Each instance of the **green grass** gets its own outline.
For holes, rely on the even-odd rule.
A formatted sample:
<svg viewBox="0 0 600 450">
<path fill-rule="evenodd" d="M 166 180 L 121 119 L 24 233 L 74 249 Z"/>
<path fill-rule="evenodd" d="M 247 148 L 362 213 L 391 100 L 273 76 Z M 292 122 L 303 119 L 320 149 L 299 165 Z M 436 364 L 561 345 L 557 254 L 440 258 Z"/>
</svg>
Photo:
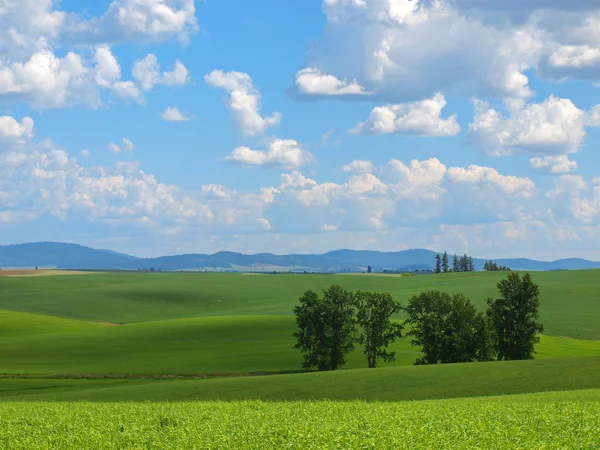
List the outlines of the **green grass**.
<svg viewBox="0 0 600 450">
<path fill-rule="evenodd" d="M 217 378 L 197 380 L 129 380 L 123 385 L 111 380 L 66 380 L 44 379 L 0 380 L 0 398 L 35 400 L 142 401 L 223 400 L 233 401 L 251 399 L 276 401 L 324 399 L 344 401 L 352 400 L 391 401 L 418 400 L 486 396 L 565 390 L 600 388 L 600 358 L 563 358 L 565 359 L 460 364 L 351 370 L 297 374 Z"/>
<path fill-rule="evenodd" d="M 308 289 L 320 290 L 336 282 L 351 290 L 357 289 L 387 291 L 404 304 L 410 296 L 428 289 L 438 289 L 450 292 L 464 292 L 480 310 L 485 307 L 485 297 L 497 295 L 495 283 L 505 275 L 501 273 L 480 273 L 429 275 L 404 277 L 329 275 L 274 275 L 254 276 L 226 273 L 104 273 L 64 277 L 60 276 L 9 278 L 0 276 L 0 309 L 33 313 L 98 322 L 126 323 L 209 316 L 274 315 L 289 315 L 302 292 Z M 533 279 L 541 286 L 541 319 L 547 335 L 600 340 L 600 329 L 597 324 L 600 317 L 600 270 L 533 273 Z"/>
<path fill-rule="evenodd" d="M 300 370 L 302 361 L 300 353 L 292 348 L 295 342 L 292 335 L 296 325 L 292 316 L 231 316 L 182 319 L 138 323 L 121 326 L 104 326 L 93 323 L 28 314 L 0 311 L 0 373 L 29 374 L 73 373 L 84 374 L 162 374 L 232 372 L 274 372 Z M 600 341 L 589 341 L 543 336 L 536 355 L 539 359 L 578 356 L 600 356 Z M 408 338 L 395 342 L 391 348 L 397 352 L 397 359 L 391 366 L 412 365 L 419 354 L 419 349 L 410 345 Z M 356 350 L 348 358 L 347 368 L 366 368 L 366 359 L 358 345 Z M 382 363 L 383 368 L 391 365 Z"/>
<path fill-rule="evenodd" d="M 86 448 L 104 449 L 129 448 L 181 449 L 186 448 L 247 449 L 281 448 L 304 449 L 352 448 L 390 449 L 439 448 L 597 448 L 600 441 L 600 390 L 594 390 L 488 398 L 399 403 L 333 402 L 302 402 L 266 403 L 257 401 L 228 403 L 222 402 L 108 404 L 104 403 L 0 403 L 0 447 L 13 449 Z"/>
</svg>

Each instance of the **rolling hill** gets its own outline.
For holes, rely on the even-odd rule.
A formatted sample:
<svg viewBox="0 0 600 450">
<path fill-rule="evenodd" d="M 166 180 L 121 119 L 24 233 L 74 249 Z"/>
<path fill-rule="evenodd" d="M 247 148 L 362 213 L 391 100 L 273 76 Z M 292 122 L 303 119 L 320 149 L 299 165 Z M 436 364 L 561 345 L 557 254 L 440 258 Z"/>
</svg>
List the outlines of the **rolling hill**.
<svg viewBox="0 0 600 450">
<path fill-rule="evenodd" d="M 275 271 L 315 271 L 319 272 L 364 271 L 369 264 L 376 271 L 390 270 L 409 271 L 428 269 L 433 267 L 436 253 L 430 250 L 416 249 L 393 252 L 342 250 L 333 251 L 322 254 L 301 254 L 279 255 L 264 253 L 250 255 L 232 252 L 219 252 L 212 254 L 192 254 L 165 256 L 154 258 L 140 258 L 108 250 L 91 248 L 75 244 L 47 242 L 0 246 L 0 268 L 21 267 L 50 267 L 64 269 L 107 270 L 125 270 L 152 269 L 165 271 L 188 270 Z M 564 259 L 550 262 L 521 258 L 495 259 L 498 264 L 508 266 L 515 270 L 568 270 L 600 268 L 600 263 L 577 258 Z M 474 259 L 475 269 L 481 269 L 486 259 Z"/>
</svg>

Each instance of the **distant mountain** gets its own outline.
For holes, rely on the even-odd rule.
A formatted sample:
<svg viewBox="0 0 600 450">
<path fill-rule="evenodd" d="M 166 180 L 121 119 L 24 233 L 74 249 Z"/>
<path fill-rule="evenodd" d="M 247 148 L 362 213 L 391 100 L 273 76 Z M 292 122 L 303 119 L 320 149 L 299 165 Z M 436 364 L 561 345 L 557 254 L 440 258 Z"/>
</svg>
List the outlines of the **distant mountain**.
<svg viewBox="0 0 600 450">
<path fill-rule="evenodd" d="M 417 249 L 392 252 L 341 250 L 333 251 L 322 254 L 302 254 L 278 255 L 267 253 L 249 255 L 232 252 L 218 252 L 210 255 L 204 254 L 191 254 L 153 258 L 140 258 L 108 250 L 100 250 L 75 244 L 48 242 L 34 243 L 0 246 L 0 267 L 53 267 L 65 269 L 87 269 L 126 270 L 151 269 L 167 271 L 184 270 L 236 270 L 281 271 L 285 270 L 304 271 L 363 271 L 369 265 L 376 271 L 388 270 L 405 271 L 420 270 L 433 268 L 436 253 L 429 250 Z M 496 264 L 508 266 L 515 270 L 540 270 L 583 269 L 600 268 L 600 263 L 577 258 L 546 262 L 520 258 L 518 259 L 495 259 Z M 474 259 L 475 269 L 482 269 L 485 259 Z"/>
</svg>

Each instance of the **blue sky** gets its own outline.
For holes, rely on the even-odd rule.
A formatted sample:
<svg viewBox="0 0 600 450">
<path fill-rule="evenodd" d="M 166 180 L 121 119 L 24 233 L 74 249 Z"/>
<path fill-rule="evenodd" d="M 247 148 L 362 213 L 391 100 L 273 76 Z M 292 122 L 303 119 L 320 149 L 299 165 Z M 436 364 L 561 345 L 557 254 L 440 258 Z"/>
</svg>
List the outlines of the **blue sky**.
<svg viewBox="0 0 600 450">
<path fill-rule="evenodd" d="M 47 240 L 73 242 L 146 256 L 226 250 L 245 252 L 308 253 L 344 248 L 388 250 L 426 248 L 490 258 L 521 256 L 548 259 L 576 256 L 600 260 L 600 156 L 600 8 L 595 1 L 533 0 L 529 2 L 478 0 L 258 0 L 251 2 L 228 0 L 112 0 L 100 1 L 0 0 L 0 244 Z"/>
</svg>

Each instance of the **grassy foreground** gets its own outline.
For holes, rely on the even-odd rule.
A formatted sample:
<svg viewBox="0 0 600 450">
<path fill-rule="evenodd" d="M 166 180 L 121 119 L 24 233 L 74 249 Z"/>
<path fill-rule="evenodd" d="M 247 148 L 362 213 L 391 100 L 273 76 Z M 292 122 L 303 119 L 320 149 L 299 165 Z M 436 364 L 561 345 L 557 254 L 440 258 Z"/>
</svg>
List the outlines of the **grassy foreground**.
<svg viewBox="0 0 600 450">
<path fill-rule="evenodd" d="M 383 449 L 416 448 L 597 448 L 600 443 L 600 390 L 592 390 L 471 399 L 389 403 L 343 402 L 306 402 L 268 403 L 257 401 L 239 402 L 153 403 L 113 404 L 101 403 L 0 403 L 0 447 L 15 449 L 82 448 L 108 449 L 119 448 L 178 449 L 182 448 L 249 449 L 280 448 L 302 449 L 363 448 Z"/>
</svg>

